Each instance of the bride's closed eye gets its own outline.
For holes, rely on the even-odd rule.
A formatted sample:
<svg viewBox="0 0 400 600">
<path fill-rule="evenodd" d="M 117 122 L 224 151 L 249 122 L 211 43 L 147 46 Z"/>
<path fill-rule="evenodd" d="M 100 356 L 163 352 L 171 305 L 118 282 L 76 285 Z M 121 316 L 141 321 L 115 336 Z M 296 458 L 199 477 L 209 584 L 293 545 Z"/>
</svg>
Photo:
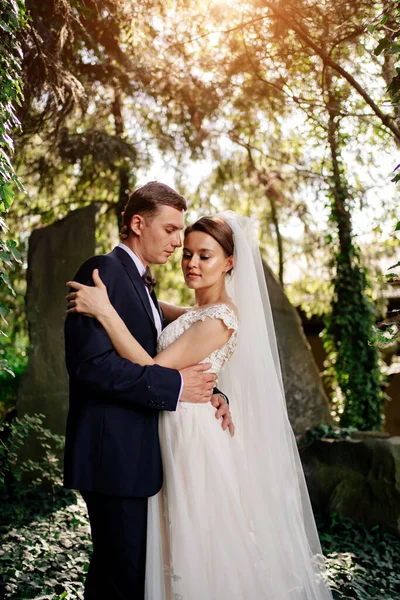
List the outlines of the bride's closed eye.
<svg viewBox="0 0 400 600">
<path fill-rule="evenodd" d="M 192 257 L 192 255 L 183 253 L 182 258 L 185 259 L 190 260 Z M 207 260 L 211 258 L 210 256 L 199 256 L 200 260 Z"/>
</svg>

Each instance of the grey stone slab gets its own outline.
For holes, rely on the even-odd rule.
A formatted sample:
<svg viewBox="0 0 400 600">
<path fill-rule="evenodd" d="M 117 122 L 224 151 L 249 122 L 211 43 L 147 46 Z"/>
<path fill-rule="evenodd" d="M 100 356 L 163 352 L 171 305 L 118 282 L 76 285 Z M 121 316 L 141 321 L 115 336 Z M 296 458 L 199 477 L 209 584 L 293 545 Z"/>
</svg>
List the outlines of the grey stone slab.
<svg viewBox="0 0 400 600">
<path fill-rule="evenodd" d="M 264 271 L 270 299 L 277 339 L 289 418 L 295 435 L 299 437 L 307 430 L 321 423 L 327 424 L 331 423 L 328 400 L 322 385 L 320 375 L 307 340 L 304 334 L 301 322 L 296 310 L 290 303 L 281 286 L 266 263 L 264 262 Z"/>
<path fill-rule="evenodd" d="M 63 331 L 66 307 L 65 297 L 67 290 L 65 283 L 75 274 L 82 262 L 95 253 L 96 205 L 92 205 L 73 212 L 65 218 L 49 226 L 34 230 L 29 240 L 26 306 L 26 312 L 29 329 L 30 342 L 28 366 L 24 374 L 18 391 L 17 410 L 19 415 L 26 413 L 43 413 L 46 417 L 46 426 L 56 433 L 64 434 L 68 403 L 68 380 L 65 364 Z"/>
</svg>

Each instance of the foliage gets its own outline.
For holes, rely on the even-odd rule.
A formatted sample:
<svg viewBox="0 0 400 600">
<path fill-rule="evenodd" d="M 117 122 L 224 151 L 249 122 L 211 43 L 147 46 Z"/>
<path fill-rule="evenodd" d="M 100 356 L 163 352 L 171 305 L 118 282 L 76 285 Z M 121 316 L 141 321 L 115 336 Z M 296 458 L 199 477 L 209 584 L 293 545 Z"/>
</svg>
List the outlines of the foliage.
<svg viewBox="0 0 400 600">
<path fill-rule="evenodd" d="M 75 600 L 83 597 L 83 580 L 88 567 L 91 544 L 88 521 L 84 503 L 71 492 L 57 488 L 55 496 L 32 488 L 27 489 L 11 502 L 2 497 L 4 508 L 0 517 L 0 532 L 2 539 L 0 554 L 0 571 L 2 575 L 4 600 L 14 598 L 60 600 Z M 335 600 L 357 599 L 362 600 L 396 600 L 400 591 L 400 543 L 398 538 L 377 527 L 371 529 L 337 515 L 331 517 L 318 517 L 317 521 L 323 551 L 326 557 L 327 573 Z"/>
<path fill-rule="evenodd" d="M 23 68 L 25 101 L 20 112 L 23 132 L 18 141 L 18 153 L 21 173 L 25 175 L 35 192 L 29 203 L 21 197 L 19 209 L 24 216 L 32 213 L 40 216 L 43 221 L 50 223 L 66 214 L 69 210 L 93 201 L 103 202 L 113 218 L 119 217 L 129 190 L 135 181 L 136 169 L 150 164 L 146 144 L 140 143 L 147 125 L 141 114 L 144 108 L 150 72 L 146 62 L 154 57 L 150 42 L 154 37 L 153 13 L 163 14 L 162 2 L 150 0 L 142 3 L 122 2 L 118 0 L 32 0 L 29 4 L 30 29 L 25 31 L 22 39 L 24 54 Z M 129 114 L 130 138 L 124 121 Z"/>
<path fill-rule="evenodd" d="M 7 361 L 7 368 L 0 372 L 0 423 L 3 421 L 9 411 L 12 411 L 16 404 L 16 396 L 19 383 L 26 364 L 26 360 L 21 364 L 14 365 L 7 359 L 3 359 Z"/>
<path fill-rule="evenodd" d="M 58 486 L 53 496 L 34 487 L 20 490 L 20 494 L 9 502 L 9 498 L 0 496 L 3 508 L 0 520 L 0 533 L 2 540 L 0 555 L 0 595 L 4 600 L 14 598 L 37 598 L 54 600 L 83 598 L 83 582 L 88 567 L 89 555 L 92 546 L 86 510 L 83 500 L 70 491 L 65 490 Z"/>
<path fill-rule="evenodd" d="M 306 284 L 293 286 L 291 299 L 326 310 L 331 271 L 328 260 L 336 250 L 334 242 L 324 245 L 325 235 L 332 224 L 328 222 L 328 196 L 331 177 L 327 138 L 325 72 L 328 66 L 337 73 L 336 92 L 340 99 L 338 111 L 345 122 L 347 174 L 352 193 L 347 208 L 358 215 L 377 200 L 375 193 L 381 183 L 373 162 L 391 153 L 394 135 L 373 101 L 383 87 L 383 55 L 371 60 L 366 27 L 375 19 L 381 8 L 367 0 L 328 2 L 316 7 L 315 2 L 298 0 L 288 3 L 258 2 L 234 3 L 226 15 L 219 2 L 201 3 L 185 0 L 176 3 L 149 0 L 141 3 L 91 0 L 32 0 L 29 4 L 31 27 L 23 34 L 25 101 L 19 114 L 25 130 L 18 142 L 19 173 L 29 184 L 30 195 L 15 202 L 12 217 L 16 226 L 27 230 L 38 223 L 51 223 L 72 209 L 94 200 L 103 203 L 104 216 L 115 221 L 122 196 L 137 178 L 145 178 L 156 146 L 180 175 L 190 165 L 189 197 L 196 212 L 230 207 L 240 212 L 253 211 L 262 223 L 261 245 L 286 284 L 300 278 Z M 176 293 L 178 275 L 170 267 L 162 284 L 167 292 L 185 300 L 184 294 Z M 207 158 L 210 176 L 199 176 L 191 160 Z M 382 209 L 387 216 L 393 205 L 385 198 Z"/>
<path fill-rule="evenodd" d="M 82 582 L 84 566 L 87 562 L 86 551 L 91 546 L 88 528 L 82 505 L 75 506 L 76 495 L 60 488 L 62 471 L 59 457 L 65 440 L 44 427 L 44 415 L 27 415 L 2 424 L 0 428 L 0 499 L 3 509 L 0 519 L 0 534 L 3 540 L 0 552 L 0 597 L 18 597 L 31 598 L 47 591 L 54 593 L 72 592 L 76 591 L 76 581 Z M 21 451 L 27 441 L 31 441 L 34 435 L 39 458 L 35 460 L 21 458 Z M 75 542 L 74 557 L 67 553 Z M 65 569 L 61 577 L 59 571 Z"/>
<path fill-rule="evenodd" d="M 367 286 L 365 269 L 359 264 L 358 258 L 354 250 L 352 264 L 340 252 L 337 257 L 337 271 L 334 280 L 334 295 L 331 314 L 326 318 L 326 330 L 324 336 L 324 345 L 334 365 L 335 377 L 339 387 L 336 399 L 336 416 L 342 427 L 352 426 L 362 430 L 381 429 L 382 421 L 383 395 L 377 349 L 371 342 L 375 318 L 372 305 L 365 291 Z"/>
<path fill-rule="evenodd" d="M 198 4 L 189 3 L 191 24 L 169 33 L 169 50 L 176 51 L 178 70 L 183 62 L 187 71 L 201 79 L 201 83 L 208 85 L 209 95 L 217 93 L 217 100 L 211 103 L 201 89 L 188 106 L 188 111 L 198 129 L 197 136 L 186 135 L 191 149 L 198 144 L 204 155 L 209 156 L 213 167 L 209 177 L 198 186 L 205 211 L 211 199 L 214 209 L 227 206 L 240 212 L 250 210 L 258 215 L 262 224 L 261 241 L 276 272 L 284 273 L 289 295 L 298 302 L 312 304 L 320 310 L 321 298 L 326 309 L 327 297 L 326 290 L 330 282 L 328 261 L 334 250 L 334 243 L 322 247 L 328 209 L 324 200 L 329 193 L 330 167 L 328 154 L 325 74 L 329 60 L 317 52 L 323 48 L 342 67 L 353 74 L 370 100 L 376 94 L 371 85 L 371 72 L 384 92 L 382 60 L 373 59 L 366 49 L 366 26 L 381 8 L 366 2 L 329 2 L 322 4 L 296 1 L 289 3 L 252 2 L 231 6 L 228 24 L 217 2 L 211 2 L 209 14 L 205 16 Z M 383 151 L 395 145 L 375 114 L 369 111 L 362 96 L 348 79 L 337 77 L 336 92 L 340 100 L 338 115 L 346 122 L 345 161 L 349 166 L 346 176 L 352 190 L 348 208 L 364 221 L 363 212 L 370 202 L 376 205 L 376 195 L 367 190 L 379 186 L 371 169 L 375 159 L 368 151 L 377 143 Z M 296 24 L 318 45 L 317 50 L 303 40 Z M 185 131 L 185 124 L 174 124 L 174 132 Z M 303 285 L 291 285 L 294 277 L 301 278 Z M 381 202 L 386 211 L 390 202 Z M 297 290 L 306 290 L 300 299 Z M 370 184 L 366 180 L 366 173 L 371 174 Z M 361 148 L 360 139 L 368 141 Z M 284 259 L 284 270 L 280 262 L 281 255 Z"/>
<path fill-rule="evenodd" d="M 354 427 L 336 427 L 331 425 L 325 424 L 320 424 L 313 428 L 308 430 L 299 442 L 299 446 L 303 446 L 311 444 L 314 440 L 327 439 L 335 439 L 348 440 L 352 438 L 352 434 L 358 430 Z"/>
<path fill-rule="evenodd" d="M 339 113 L 342 104 L 337 92 L 337 84 L 331 72 L 327 69 L 325 76 L 327 91 L 326 103 L 328 120 L 328 129 L 327 133 L 331 162 L 331 203 L 330 220 L 336 227 L 336 236 L 329 236 L 329 242 L 335 249 L 332 261 L 335 272 L 333 283 L 333 297 L 331 303 L 331 311 L 325 320 L 324 343 L 331 364 L 337 389 L 335 415 L 341 426 L 353 426 L 363 430 L 380 429 L 382 422 L 383 403 L 382 378 L 379 366 L 379 358 L 376 346 L 370 343 L 375 322 L 375 316 L 371 300 L 368 295 L 367 271 L 360 262 L 359 252 L 354 243 L 350 208 L 351 192 L 342 158 L 342 150 L 344 143 L 342 120 Z"/>
<path fill-rule="evenodd" d="M 242 212 L 253 206 L 262 223 L 262 246 L 268 250 L 269 262 L 283 272 L 275 249 L 280 241 L 289 281 L 294 277 L 311 278 L 317 261 L 325 277 L 321 301 L 326 305 L 329 271 L 327 267 L 329 248 L 323 247 L 325 214 L 318 215 L 314 208 L 326 193 L 328 176 L 324 148 L 326 140 L 321 83 L 323 64 L 281 20 L 291 13 L 315 39 L 327 46 L 337 59 L 342 48 L 341 64 L 361 77 L 372 68 L 374 73 L 360 81 L 366 92 L 375 75 L 379 86 L 379 65 L 370 63 L 370 54 L 364 51 L 364 22 L 372 22 L 378 10 L 364 0 L 354 3 L 330 1 L 313 13 L 314 3 L 296 1 L 277 15 L 266 1 L 232 5 L 228 19 L 218 2 L 211 2 L 208 8 L 191 0 L 176 3 L 151 0 L 141 3 L 107 0 L 107 10 L 100 10 L 98 0 L 33 0 L 29 5 L 32 27 L 24 33 L 24 77 L 26 98 L 20 115 L 25 129 L 18 142 L 19 172 L 29 184 L 30 198 L 20 198 L 12 213 L 15 227 L 31 228 L 33 222 L 51 223 L 72 209 L 94 200 L 102 202 L 110 220 L 118 213 L 121 169 L 128 171 L 129 187 L 135 179 L 146 177 L 155 146 L 177 171 L 177 181 L 187 168 L 196 173 L 192 159 L 206 157 L 212 166 L 211 182 L 202 180 L 199 195 L 190 184 L 187 191 L 193 206 L 201 211 L 208 210 L 211 195 L 221 204 Z M 388 134 L 370 135 L 379 124 L 366 116 L 363 99 L 345 90 L 346 104 L 343 109 L 354 140 L 365 134 L 377 148 L 371 154 L 388 151 Z M 377 183 L 358 181 L 360 202 L 365 204 L 364 189 Z M 248 147 L 253 149 L 254 173 L 248 173 Z M 371 157 L 364 156 L 362 173 L 371 172 Z M 281 194 L 274 202 L 272 179 L 278 184 Z M 308 297 L 321 305 L 318 289 Z M 117 118 L 116 99 L 122 109 L 122 121 Z M 312 287 L 316 288 L 320 277 L 315 277 Z M 289 233 L 294 224 L 296 235 Z"/>
<path fill-rule="evenodd" d="M 0 0 L 0 30 L 2 34 L 2 42 L 0 56 L 0 79 L 1 83 L 0 92 L 0 291 L 6 287 L 13 291 L 7 272 L 8 269 L 13 268 L 13 264 L 20 261 L 20 256 L 15 241 L 7 239 L 7 227 L 3 215 L 11 205 L 14 197 L 14 184 L 21 192 L 23 188 L 11 162 L 10 156 L 14 149 L 13 141 L 11 135 L 13 129 L 20 125 L 15 112 L 15 103 L 20 104 L 22 98 L 21 73 L 21 46 L 17 35 L 25 25 L 25 8 L 23 0 L 15 0 L 11 2 Z M 8 307 L 0 301 L 0 336 L 5 335 L 2 329 L 2 322 L 7 324 L 6 316 L 9 311 Z M 5 359 L 0 358 L 0 373 L 6 372 L 12 375 L 12 371 Z"/>
<path fill-rule="evenodd" d="M 10 422 L 3 422 L 0 427 L 0 488 L 5 488 L 21 481 L 23 477 L 30 477 L 34 485 L 46 484 L 53 487 L 60 484 L 62 471 L 60 466 L 59 455 L 64 446 L 64 439 L 43 426 L 46 416 L 39 414 L 25 414 L 20 418 L 16 418 Z M 26 441 L 34 437 L 40 458 L 34 461 L 30 459 L 21 460 L 20 455 Z"/>
<path fill-rule="evenodd" d="M 15 112 L 15 103 L 20 104 L 22 98 L 21 75 L 21 47 L 18 37 L 18 33 L 25 24 L 25 6 L 23 0 L 17 0 L 10 2 L 6 0 L 0 0 L 0 31 L 2 31 L 2 44 L 0 56 L 0 77 L 2 84 L 0 88 L 0 214 L 6 211 L 13 199 L 13 182 L 21 189 L 21 185 L 12 165 L 10 156 L 14 149 L 13 142 L 11 136 L 12 130 L 20 124 Z"/>
<path fill-rule="evenodd" d="M 6 323 L 2 327 L 5 335 L 0 337 L 0 359 L 7 361 L 8 367 L 12 374 L 7 371 L 0 372 L 0 424 L 8 411 L 13 409 L 16 404 L 17 390 L 21 376 L 27 364 L 28 356 L 28 334 L 25 313 L 26 276 L 25 265 L 27 260 L 26 245 L 23 240 L 18 240 L 18 248 L 21 254 L 21 262 L 14 264 L 14 268 L 9 270 L 8 275 L 11 286 L 0 289 L 0 302 L 6 305 L 10 312 Z"/>
<path fill-rule="evenodd" d="M 360 600 L 396 600 L 400 594 L 400 541 L 398 537 L 387 532 L 378 526 L 370 528 L 336 514 L 330 517 L 318 517 L 317 522 L 322 548 L 327 560 L 328 577 L 335 600 L 343 600 L 352 598 Z"/>
<path fill-rule="evenodd" d="M 395 108 L 400 108 L 400 65 L 398 64 L 400 59 L 400 29 L 399 25 L 400 13 L 400 9 L 397 2 L 389 0 L 381 16 L 375 24 L 371 25 L 368 29 L 370 33 L 380 32 L 381 36 L 377 46 L 373 53 L 377 56 L 384 54 L 392 63 L 392 72 L 389 78 L 387 91 Z"/>
</svg>

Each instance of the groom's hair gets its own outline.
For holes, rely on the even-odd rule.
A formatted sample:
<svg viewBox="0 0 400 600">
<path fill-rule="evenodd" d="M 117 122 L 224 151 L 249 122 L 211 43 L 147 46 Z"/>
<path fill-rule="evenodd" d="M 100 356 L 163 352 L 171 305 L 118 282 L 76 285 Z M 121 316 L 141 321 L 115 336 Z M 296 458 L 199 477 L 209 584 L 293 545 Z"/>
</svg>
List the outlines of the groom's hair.
<svg viewBox="0 0 400 600">
<path fill-rule="evenodd" d="M 187 211 L 187 206 L 186 199 L 166 184 L 160 183 L 156 181 L 152 181 L 136 187 L 131 195 L 124 209 L 120 234 L 121 239 L 128 238 L 131 219 L 135 215 L 140 215 L 144 217 L 147 222 L 151 221 L 156 215 L 161 205 L 165 205 L 173 207 L 181 211 Z"/>
</svg>

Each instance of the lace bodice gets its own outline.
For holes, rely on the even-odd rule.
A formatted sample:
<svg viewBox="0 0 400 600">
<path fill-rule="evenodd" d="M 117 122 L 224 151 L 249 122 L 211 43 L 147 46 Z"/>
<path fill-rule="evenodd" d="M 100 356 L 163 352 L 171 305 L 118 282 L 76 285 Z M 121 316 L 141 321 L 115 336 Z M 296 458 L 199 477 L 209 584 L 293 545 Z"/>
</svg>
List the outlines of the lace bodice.
<svg viewBox="0 0 400 600">
<path fill-rule="evenodd" d="M 238 321 L 237 317 L 233 310 L 226 304 L 217 304 L 202 308 L 189 310 L 167 326 L 162 332 L 158 340 L 158 352 L 162 351 L 182 335 L 194 322 L 208 318 L 217 319 L 221 319 L 229 329 L 233 330 L 231 337 L 222 347 L 214 351 L 201 362 L 208 362 L 212 364 L 211 372 L 219 373 L 223 367 L 230 359 L 235 349 L 237 341 Z"/>
</svg>

